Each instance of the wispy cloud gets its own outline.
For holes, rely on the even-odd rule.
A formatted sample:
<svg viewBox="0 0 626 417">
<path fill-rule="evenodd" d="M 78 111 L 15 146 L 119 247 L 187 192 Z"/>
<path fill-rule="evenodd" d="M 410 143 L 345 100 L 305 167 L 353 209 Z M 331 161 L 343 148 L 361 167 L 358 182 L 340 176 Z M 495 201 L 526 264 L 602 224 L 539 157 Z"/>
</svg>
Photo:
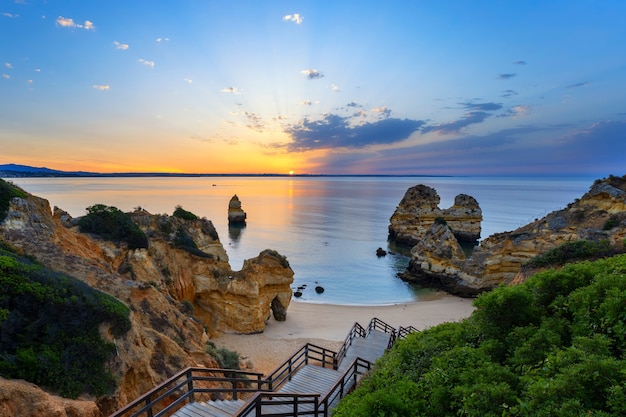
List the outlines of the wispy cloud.
<svg viewBox="0 0 626 417">
<path fill-rule="evenodd" d="M 100 91 L 106 91 L 110 90 L 110 86 L 108 85 L 103 85 L 95 84 L 91 87 L 93 88 Z"/>
<path fill-rule="evenodd" d="M 247 120 L 246 127 L 255 131 L 259 132 L 263 132 L 265 129 L 265 125 L 261 117 L 255 113 L 246 111 L 243 113 Z"/>
<path fill-rule="evenodd" d="M 237 95 L 241 94 L 241 91 L 236 87 L 227 87 L 220 90 L 220 91 L 224 93 L 228 93 Z"/>
<path fill-rule="evenodd" d="M 117 41 L 114 41 L 113 44 L 115 45 L 116 49 L 124 50 L 128 50 L 129 49 L 129 45 L 127 44 L 121 43 Z"/>
<path fill-rule="evenodd" d="M 11 63 L 7 62 L 5 63 L 4 64 L 4 65 L 6 68 L 13 69 L 14 67 Z"/>
<path fill-rule="evenodd" d="M 4 73 L 3 75 L 2 73 L 2 77 L 6 79 L 10 79 L 12 77 L 8 74 Z"/>
<path fill-rule="evenodd" d="M 142 58 L 141 58 L 137 60 L 139 61 L 138 62 L 146 66 L 149 66 L 150 68 L 154 68 L 155 64 L 154 61 L 147 60 Z"/>
<path fill-rule="evenodd" d="M 312 106 L 313 104 L 313 102 L 309 100 L 302 100 L 301 102 L 300 100 L 300 105 L 307 106 Z"/>
<path fill-rule="evenodd" d="M 399 119 L 388 118 L 371 123 L 366 123 L 355 126 L 351 125 L 351 117 L 344 117 L 334 114 L 326 114 L 321 120 L 314 120 L 305 118 L 298 123 L 289 126 L 284 130 L 294 140 L 285 147 L 290 151 L 299 152 L 317 149 L 328 149 L 347 148 L 356 149 L 378 144 L 391 144 L 405 140 L 425 123 L 419 120 Z"/>
<path fill-rule="evenodd" d="M 525 65 L 527 64 L 526 61 L 521 60 L 513 62 L 514 65 Z"/>
<path fill-rule="evenodd" d="M 356 102 L 352 101 L 346 104 L 347 107 L 361 108 L 364 107 Z"/>
<path fill-rule="evenodd" d="M 288 21 L 293 22 L 297 24 L 301 24 L 303 20 L 303 16 L 302 16 L 299 14 L 292 14 L 288 15 L 285 15 L 282 20 L 284 21 Z"/>
<path fill-rule="evenodd" d="M 514 96 L 519 94 L 516 91 L 512 90 L 505 90 L 501 96 L 502 97 L 506 98 Z"/>
<path fill-rule="evenodd" d="M 474 111 L 466 113 L 461 119 L 453 121 L 422 127 L 422 133 L 436 132 L 442 135 L 459 133 L 464 128 L 473 124 L 477 124 L 482 122 L 492 114 L 482 111 Z"/>
<path fill-rule="evenodd" d="M 533 106 L 529 105 L 517 105 L 512 107 L 502 114 L 501 114 L 496 117 L 511 117 L 518 118 L 527 116 L 531 113 L 532 109 Z"/>
<path fill-rule="evenodd" d="M 8 18 L 15 18 L 19 17 L 19 14 L 15 14 L 7 13 L 6 12 L 2 14 L 4 16 Z"/>
<path fill-rule="evenodd" d="M 518 74 L 514 73 L 500 73 L 502 74 L 498 74 L 498 79 L 509 79 L 514 77 Z"/>
<path fill-rule="evenodd" d="M 502 109 L 502 104 L 498 103 L 491 102 L 483 103 L 465 102 L 461 102 L 460 105 L 467 110 L 472 111 L 494 111 Z"/>
<path fill-rule="evenodd" d="M 333 92 L 341 92 L 340 88 L 335 84 L 331 84 L 331 86 L 330 87 Z"/>
<path fill-rule="evenodd" d="M 190 84 L 193 83 L 192 79 L 186 78 L 184 78 L 184 80 L 185 82 Z"/>
<path fill-rule="evenodd" d="M 156 39 L 157 44 L 158 43 L 169 42 L 170 40 L 169 38 L 165 37 L 160 37 Z"/>
<path fill-rule="evenodd" d="M 582 87 L 586 86 L 590 84 L 590 82 L 579 82 L 581 83 L 577 83 L 566 86 L 566 88 L 575 88 Z"/>
<path fill-rule="evenodd" d="M 376 107 L 371 110 L 372 112 L 377 113 L 385 117 L 390 117 L 391 115 L 391 111 L 388 107 L 384 106 L 382 107 Z"/>
<path fill-rule="evenodd" d="M 318 79 L 324 77 L 324 74 L 320 72 L 316 69 L 306 69 L 301 71 L 302 74 L 306 75 L 309 80 Z"/>
<path fill-rule="evenodd" d="M 88 30 L 95 30 L 95 27 L 92 21 L 86 20 L 81 24 L 76 22 L 71 18 L 66 18 L 59 16 L 56 21 L 57 24 L 62 27 L 72 28 L 76 28 Z"/>
</svg>

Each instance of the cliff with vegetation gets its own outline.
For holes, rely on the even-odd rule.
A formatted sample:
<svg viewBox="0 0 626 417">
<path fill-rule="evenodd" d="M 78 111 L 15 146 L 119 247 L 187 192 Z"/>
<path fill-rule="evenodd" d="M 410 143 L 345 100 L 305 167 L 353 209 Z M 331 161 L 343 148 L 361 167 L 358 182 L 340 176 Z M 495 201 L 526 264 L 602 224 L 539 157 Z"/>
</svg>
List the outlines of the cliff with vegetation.
<svg viewBox="0 0 626 417">
<path fill-rule="evenodd" d="M 626 176 L 620 177 L 611 176 L 605 179 L 597 180 L 584 195 L 564 208 L 513 231 L 492 235 L 482 241 L 469 256 L 463 251 L 452 227 L 444 222 L 432 222 L 411 251 L 411 259 L 407 270 L 401 277 L 406 280 L 428 286 L 439 287 L 453 294 L 464 296 L 473 296 L 503 284 L 523 281 L 528 274 L 538 268 L 563 263 L 558 259 L 544 259 L 543 266 L 534 258 L 561 247 L 565 257 L 598 257 L 623 252 L 626 235 Z"/>
<path fill-rule="evenodd" d="M 82 218 L 73 218 L 61 209 L 51 209 L 48 202 L 0 180 L 0 240 L 6 249 L 6 265 L 18 267 L 29 260 L 47 271 L 44 275 L 56 274 L 81 283 L 117 301 L 128 313 L 129 327 L 120 332 L 106 320 L 96 326 L 104 346 L 108 346 L 106 366 L 117 386 L 105 394 L 95 390 L 84 400 L 70 400 L 47 394 L 37 387 L 8 379 L 0 379 L 0 410 L 20 409 L 23 416 L 53 415 L 48 412 L 55 409 L 58 416 L 107 415 L 187 366 L 219 367 L 217 360 L 207 352 L 209 339 L 219 332 L 251 333 L 262 332 L 271 313 L 279 320 L 284 320 L 292 295 L 293 272 L 285 258 L 273 250 L 263 251 L 258 257 L 245 262 L 241 271 L 232 271 L 227 255 L 211 222 L 177 207 L 172 215 L 151 214 L 139 208 L 131 213 L 124 213 L 113 207 L 94 204 Z M 0 330 L 5 336 L 8 326 L 15 318 L 14 307 L 0 309 Z M 2 354 L 17 361 L 20 357 L 15 351 Z M 41 353 L 34 352 L 34 360 L 46 359 Z M 65 396 L 75 397 L 77 393 L 73 391 Z M 7 277 L 6 267 L 1 276 Z M 20 398 L 28 398 L 17 405 Z"/>
</svg>

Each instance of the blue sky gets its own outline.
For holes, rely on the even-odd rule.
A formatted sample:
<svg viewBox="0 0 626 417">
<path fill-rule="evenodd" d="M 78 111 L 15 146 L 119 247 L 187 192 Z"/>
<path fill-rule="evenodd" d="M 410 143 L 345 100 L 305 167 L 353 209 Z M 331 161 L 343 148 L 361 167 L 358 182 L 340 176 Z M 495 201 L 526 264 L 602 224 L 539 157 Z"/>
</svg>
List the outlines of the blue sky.
<svg viewBox="0 0 626 417">
<path fill-rule="evenodd" d="M 0 5 L 0 137 L 3 163 L 17 163 L 58 169 L 109 172 L 152 171 L 222 173 L 426 174 L 461 175 L 624 175 L 626 163 L 626 1 L 616 1 L 336 1 L 71 1 L 1 0 Z"/>
</svg>

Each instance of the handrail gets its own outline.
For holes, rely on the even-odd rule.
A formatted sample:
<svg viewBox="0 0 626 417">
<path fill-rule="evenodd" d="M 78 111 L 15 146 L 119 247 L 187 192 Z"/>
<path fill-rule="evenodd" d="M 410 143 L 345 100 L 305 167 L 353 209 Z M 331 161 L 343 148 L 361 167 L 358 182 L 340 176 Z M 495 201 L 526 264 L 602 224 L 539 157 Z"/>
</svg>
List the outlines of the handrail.
<svg viewBox="0 0 626 417">
<path fill-rule="evenodd" d="M 318 363 L 323 367 L 332 366 L 333 369 L 336 369 L 337 359 L 337 353 L 331 350 L 309 343 L 304 345 L 295 353 L 280 365 L 270 374 L 264 379 L 268 386 L 268 390 L 273 391 L 280 387 L 284 382 L 289 381 L 295 372 L 305 365 L 312 363 Z"/>
<path fill-rule="evenodd" d="M 314 393 L 286 393 L 264 392 L 257 392 L 248 402 L 233 415 L 233 417 L 245 417 L 251 415 L 257 416 L 261 415 L 263 407 L 279 406 L 290 405 L 292 408 L 291 412 L 282 411 L 270 415 L 287 416 L 307 416 L 305 415 L 317 416 L 319 412 L 319 400 L 320 394 Z M 309 404 L 308 408 L 301 409 L 301 407 L 305 407 Z"/>
<path fill-rule="evenodd" d="M 419 332 L 419 330 L 412 326 L 406 326 L 408 327 L 400 326 L 398 330 L 398 334 L 397 339 L 402 339 L 406 337 L 407 335 L 412 333 Z"/>
<path fill-rule="evenodd" d="M 195 402 L 195 393 L 211 393 L 230 394 L 234 400 L 242 394 L 256 392 L 263 389 L 264 382 L 260 373 L 226 369 L 190 367 L 178 373 L 114 413 L 109 417 L 136 417 L 140 416 L 157 417 L 169 411 L 175 410 L 177 406 L 186 402 Z M 204 388 L 196 386 L 199 381 L 227 384 L 229 387 Z M 252 384 L 256 385 L 256 388 L 248 387 Z"/>
<path fill-rule="evenodd" d="M 357 337 L 365 337 L 367 333 L 363 327 L 357 322 L 355 322 L 341 347 L 336 356 L 337 361 L 336 366 L 338 366 L 341 361 L 345 356 L 349 347 L 351 346 L 353 340 Z"/>
<path fill-rule="evenodd" d="M 396 329 L 391 326 L 385 322 L 375 317 L 371 319 L 368 327 L 367 334 L 369 335 L 371 331 L 375 330 L 379 330 L 385 333 L 390 334 L 390 338 L 386 349 L 390 349 L 394 345 L 396 338 Z"/>
<path fill-rule="evenodd" d="M 330 408 L 334 401 L 342 399 L 354 389 L 359 380 L 359 376 L 363 375 L 372 369 L 373 365 L 372 363 L 359 357 L 358 356 L 346 370 L 341 377 L 320 401 L 320 408 L 323 413 L 322 416 L 327 417 L 329 414 Z M 365 372 L 360 372 L 358 368 L 364 368 Z"/>
</svg>

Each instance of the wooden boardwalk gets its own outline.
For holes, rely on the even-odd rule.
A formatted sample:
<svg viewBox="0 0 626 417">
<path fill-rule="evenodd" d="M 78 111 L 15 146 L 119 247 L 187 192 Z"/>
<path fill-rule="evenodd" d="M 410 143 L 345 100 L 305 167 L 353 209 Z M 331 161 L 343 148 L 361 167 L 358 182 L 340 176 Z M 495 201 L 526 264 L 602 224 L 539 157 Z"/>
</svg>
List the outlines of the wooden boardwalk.
<svg viewBox="0 0 626 417">
<path fill-rule="evenodd" d="M 260 407 L 260 415 L 275 415 L 288 416 L 295 415 L 294 410 L 293 397 L 300 395 L 309 395 L 296 405 L 298 415 L 314 415 L 313 394 L 318 394 L 320 399 L 329 393 L 350 369 L 356 359 L 360 358 L 373 363 L 385 353 L 392 335 L 379 330 L 371 329 L 366 338 L 360 337 L 354 337 L 346 350 L 346 354 L 336 370 L 310 364 L 304 365 L 285 382 L 274 391 L 277 395 L 273 397 L 271 392 L 264 394 L 267 398 Z M 175 413 L 173 417 L 231 417 L 246 405 L 244 400 L 230 401 L 221 401 L 214 401 L 189 403 Z M 336 398 L 329 405 L 330 410 L 336 405 L 340 398 Z M 357 380 L 351 382 L 346 386 L 346 390 L 352 389 Z M 292 393 L 291 402 L 284 399 Z"/>
</svg>

